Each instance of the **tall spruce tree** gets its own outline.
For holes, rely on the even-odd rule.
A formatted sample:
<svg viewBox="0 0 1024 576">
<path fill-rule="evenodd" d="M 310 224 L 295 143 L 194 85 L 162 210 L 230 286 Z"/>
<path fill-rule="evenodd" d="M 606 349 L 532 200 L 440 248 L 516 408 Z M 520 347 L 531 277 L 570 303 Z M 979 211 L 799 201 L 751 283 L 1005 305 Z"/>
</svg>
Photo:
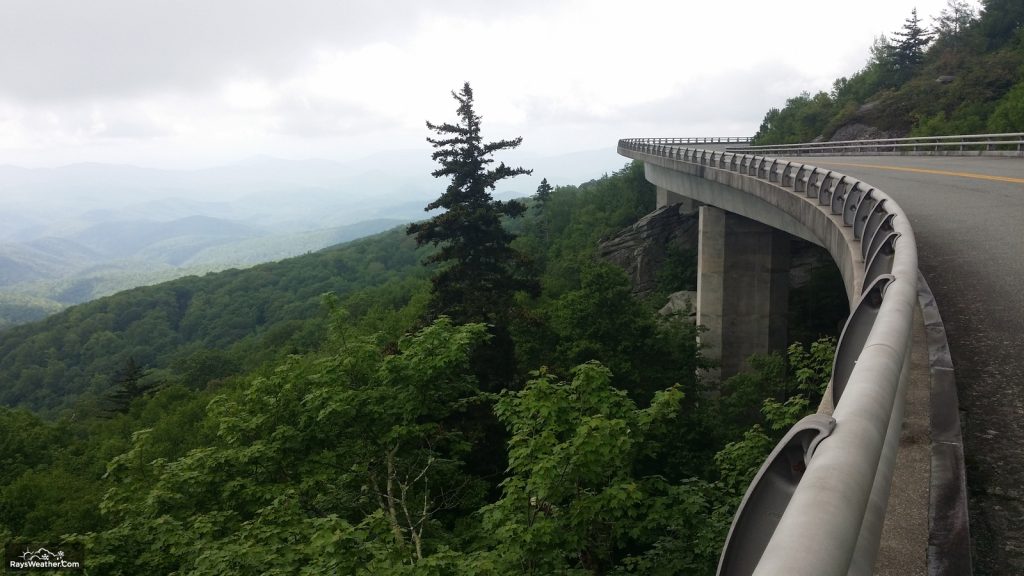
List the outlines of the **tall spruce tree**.
<svg viewBox="0 0 1024 576">
<path fill-rule="evenodd" d="M 441 165 L 431 174 L 435 177 L 452 179 L 446 190 L 437 200 L 427 205 L 426 210 L 443 209 L 441 213 L 426 221 L 410 225 L 406 231 L 415 237 L 418 245 L 431 244 L 441 247 L 426 262 L 443 264 L 433 278 L 433 292 L 430 312 L 432 316 L 447 315 L 459 323 L 484 322 L 500 328 L 507 325 L 517 291 L 537 292 L 539 283 L 530 274 L 528 260 L 511 246 L 514 236 L 502 226 L 502 217 L 516 218 L 523 214 L 525 206 L 517 201 L 497 201 L 490 196 L 497 183 L 503 179 L 533 172 L 521 167 L 510 167 L 502 163 L 492 169 L 494 152 L 518 147 L 523 138 L 484 143 L 481 136 L 481 117 L 475 112 L 472 89 L 467 81 L 461 91 L 451 93 L 458 102 L 458 123 L 426 124 L 438 137 L 426 139 L 436 148 L 431 157 Z"/>
<path fill-rule="evenodd" d="M 156 386 L 152 383 L 146 383 L 142 381 L 148 372 L 135 361 L 134 357 L 130 356 L 122 367 L 115 375 L 112 380 L 114 387 L 107 395 L 104 400 L 106 405 L 104 410 L 107 415 L 113 415 L 127 412 L 134 400 L 154 390 Z"/>
<path fill-rule="evenodd" d="M 893 62 L 898 83 L 901 84 L 910 79 L 920 66 L 924 58 L 924 50 L 931 41 L 932 37 L 921 25 L 921 20 L 918 15 L 915 7 L 901 29 L 893 34 L 897 39 L 892 48 Z"/>
<path fill-rule="evenodd" d="M 536 208 L 538 211 L 542 211 L 544 207 L 550 199 L 553 192 L 553 188 L 544 177 L 541 182 L 536 191 L 534 198 L 536 201 Z"/>
<path fill-rule="evenodd" d="M 989 49 L 996 49 L 1010 42 L 1024 25 L 1024 4 L 1019 0 L 982 0 L 981 28 Z"/>
</svg>

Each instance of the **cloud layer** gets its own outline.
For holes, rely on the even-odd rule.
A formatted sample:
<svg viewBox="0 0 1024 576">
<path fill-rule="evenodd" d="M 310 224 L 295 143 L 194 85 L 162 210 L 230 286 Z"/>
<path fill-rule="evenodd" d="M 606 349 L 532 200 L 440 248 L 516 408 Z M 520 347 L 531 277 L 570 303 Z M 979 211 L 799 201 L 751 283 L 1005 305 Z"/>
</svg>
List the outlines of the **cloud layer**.
<svg viewBox="0 0 1024 576">
<path fill-rule="evenodd" d="M 263 153 L 294 157 L 319 156 L 349 157 L 384 149 L 423 146 L 423 121 L 450 119 L 453 106 L 447 93 L 467 79 L 473 83 L 490 138 L 521 135 L 544 152 L 612 146 L 616 137 L 640 134 L 751 133 L 766 109 L 803 90 L 827 89 L 833 77 L 854 72 L 864 61 L 873 36 L 897 29 L 915 4 L 922 15 L 939 12 L 943 0 L 865 0 L 855 5 L 799 0 L 730 3 L 727 10 L 720 5 L 649 0 L 627 3 L 598 0 L 499 2 L 472 0 L 360 2 L 349 0 L 217 0 L 90 0 L 5 0 L 0 7 L 0 152 L 14 164 L 49 165 L 79 161 L 117 161 L 166 166 L 212 163 Z"/>
</svg>

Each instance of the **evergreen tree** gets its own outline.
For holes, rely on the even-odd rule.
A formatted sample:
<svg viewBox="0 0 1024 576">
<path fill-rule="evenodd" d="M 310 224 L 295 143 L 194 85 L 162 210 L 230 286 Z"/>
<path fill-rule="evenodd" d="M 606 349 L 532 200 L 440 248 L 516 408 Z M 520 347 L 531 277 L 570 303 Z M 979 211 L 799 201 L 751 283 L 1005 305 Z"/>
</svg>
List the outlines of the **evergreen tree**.
<svg viewBox="0 0 1024 576">
<path fill-rule="evenodd" d="M 1019 0 L 982 0 L 981 28 L 990 49 L 994 49 L 1003 46 L 1013 38 L 1024 25 L 1024 4 Z"/>
<path fill-rule="evenodd" d="M 892 47 L 893 62 L 898 82 L 901 84 L 909 79 L 920 66 L 923 61 L 925 47 L 930 43 L 932 36 L 922 26 L 915 7 L 911 12 L 911 16 L 907 18 L 901 30 L 893 33 L 897 40 Z"/>
<path fill-rule="evenodd" d="M 458 102 L 458 123 L 426 124 L 439 137 L 426 139 L 436 148 L 431 157 L 441 165 L 431 175 L 452 179 L 445 192 L 427 206 L 426 210 L 444 209 L 442 213 L 426 221 L 410 225 L 406 231 L 415 237 L 418 245 L 431 244 L 441 246 L 436 253 L 427 258 L 427 262 L 444 264 L 433 278 L 431 315 L 448 315 L 458 322 L 484 322 L 497 326 L 506 326 L 516 291 L 536 292 L 539 284 L 527 272 L 529 265 L 525 257 L 510 246 L 514 236 L 502 226 L 502 217 L 514 218 L 523 215 L 526 206 L 517 201 L 495 201 L 490 194 L 498 181 L 533 171 L 519 167 L 509 167 L 502 162 L 495 168 L 488 168 L 494 161 L 491 157 L 495 152 L 520 146 L 521 138 L 484 143 L 480 134 L 481 118 L 473 108 L 473 93 L 467 81 L 460 92 L 451 94 Z"/>
<path fill-rule="evenodd" d="M 552 196 L 553 189 L 545 178 L 543 178 L 534 196 L 535 203 L 534 207 L 539 216 L 537 219 L 537 223 L 541 238 L 545 244 L 549 241 L 550 235 L 548 216 L 546 213 L 546 208 Z"/>
<path fill-rule="evenodd" d="M 134 400 L 150 392 L 155 388 L 154 384 L 141 382 L 147 372 L 130 356 L 123 366 L 113 378 L 114 389 L 106 396 L 106 413 L 114 414 L 127 412 Z"/>
<path fill-rule="evenodd" d="M 541 182 L 536 191 L 534 198 L 536 201 L 536 207 L 538 211 L 541 211 L 550 199 L 552 194 L 553 189 L 544 177 Z"/>
</svg>

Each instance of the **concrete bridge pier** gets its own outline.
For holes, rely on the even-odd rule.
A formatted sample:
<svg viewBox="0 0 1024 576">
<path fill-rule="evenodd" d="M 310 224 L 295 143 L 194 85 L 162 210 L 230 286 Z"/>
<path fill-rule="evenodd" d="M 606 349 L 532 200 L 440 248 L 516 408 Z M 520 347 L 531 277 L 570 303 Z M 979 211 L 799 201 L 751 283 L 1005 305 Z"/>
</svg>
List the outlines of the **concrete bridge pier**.
<svg viewBox="0 0 1024 576">
<path fill-rule="evenodd" d="M 787 344 L 788 281 L 790 257 L 789 235 L 753 220 L 707 205 L 699 206 L 699 236 L 697 298 L 696 307 L 698 323 L 707 328 L 700 336 L 706 356 L 720 360 L 720 378 L 724 379 L 741 371 L 747 358 L 752 354 L 784 350 Z"/>
<path fill-rule="evenodd" d="M 694 214 L 703 203 L 688 197 L 680 195 L 660 186 L 656 186 L 657 202 L 657 206 L 661 207 L 675 204 L 679 206 L 681 214 Z"/>
</svg>

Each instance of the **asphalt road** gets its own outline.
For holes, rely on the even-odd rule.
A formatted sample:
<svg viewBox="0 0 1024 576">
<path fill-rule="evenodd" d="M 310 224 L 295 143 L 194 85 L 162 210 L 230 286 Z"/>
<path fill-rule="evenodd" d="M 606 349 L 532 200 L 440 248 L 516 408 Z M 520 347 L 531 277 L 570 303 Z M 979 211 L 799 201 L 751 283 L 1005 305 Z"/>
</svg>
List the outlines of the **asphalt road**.
<svg viewBox="0 0 1024 576">
<path fill-rule="evenodd" d="M 919 265 L 934 294 L 946 328 L 957 381 L 964 435 L 975 575 L 1024 575 L 1024 158 L 846 156 L 842 157 L 805 157 L 792 159 L 849 174 L 885 191 L 903 207 L 911 221 L 918 243 Z"/>
</svg>

